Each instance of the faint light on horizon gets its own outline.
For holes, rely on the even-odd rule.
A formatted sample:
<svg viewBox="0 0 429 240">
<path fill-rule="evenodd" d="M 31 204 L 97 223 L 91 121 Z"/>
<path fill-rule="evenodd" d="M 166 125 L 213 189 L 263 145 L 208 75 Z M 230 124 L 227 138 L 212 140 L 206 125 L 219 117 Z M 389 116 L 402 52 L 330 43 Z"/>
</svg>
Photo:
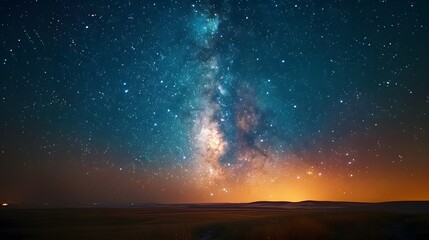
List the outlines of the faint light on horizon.
<svg viewBox="0 0 429 240">
<path fill-rule="evenodd" d="M 2 207 L 8 207 L 10 205 L 7 203 L 2 203 Z"/>
</svg>

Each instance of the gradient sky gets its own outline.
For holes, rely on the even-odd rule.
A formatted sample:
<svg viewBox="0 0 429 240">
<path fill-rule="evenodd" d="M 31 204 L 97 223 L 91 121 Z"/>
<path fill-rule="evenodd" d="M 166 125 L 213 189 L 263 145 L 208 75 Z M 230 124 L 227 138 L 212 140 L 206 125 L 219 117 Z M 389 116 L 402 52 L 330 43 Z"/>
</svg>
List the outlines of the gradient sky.
<svg viewBox="0 0 429 240">
<path fill-rule="evenodd" d="M 330 1 L 231 1 L 86 1 L 3 0 L 0 4 L 0 76 L 1 82 L 0 201 L 19 203 L 60 203 L 225 202 L 268 200 L 296 201 L 309 199 L 320 200 L 373 201 L 429 199 L 429 6 L 427 1 L 392 0 Z"/>
</svg>

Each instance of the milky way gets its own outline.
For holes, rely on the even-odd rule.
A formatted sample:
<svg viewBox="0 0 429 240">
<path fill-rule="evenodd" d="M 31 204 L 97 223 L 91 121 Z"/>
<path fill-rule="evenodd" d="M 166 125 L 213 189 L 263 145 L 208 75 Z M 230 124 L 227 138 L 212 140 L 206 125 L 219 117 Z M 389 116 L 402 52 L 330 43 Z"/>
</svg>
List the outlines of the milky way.
<svg viewBox="0 0 429 240">
<path fill-rule="evenodd" d="M 317 199 L 369 201 L 428 198 L 429 145 L 428 126 L 429 93 L 428 7 L 424 1 L 361 1 L 354 3 L 339 1 L 117 1 L 78 1 L 73 2 L 9 1 L 0 4 L 1 32 L 1 122 L 0 200 L 23 202 L 159 202 L 289 200 Z"/>
<path fill-rule="evenodd" d="M 273 156 L 269 156 L 269 149 L 263 144 L 265 132 L 258 128 L 262 123 L 262 113 L 258 105 L 254 90 L 246 82 L 234 75 L 230 69 L 235 58 L 234 53 L 234 47 L 224 36 L 233 33 L 234 29 L 228 28 L 229 22 L 230 7 L 228 3 L 223 3 L 217 8 L 224 9 L 219 13 L 213 9 L 215 5 L 202 4 L 201 8 L 194 10 L 190 32 L 193 33 L 195 48 L 193 54 L 196 68 L 194 74 L 197 84 L 194 89 L 198 93 L 195 99 L 195 106 L 192 106 L 193 138 L 192 144 L 195 146 L 193 158 L 194 163 L 192 167 L 199 185 L 214 190 L 226 191 L 228 185 L 233 179 L 242 184 L 253 178 L 260 178 L 259 173 L 264 172 L 273 162 Z M 222 44 L 225 49 L 220 48 Z"/>
</svg>

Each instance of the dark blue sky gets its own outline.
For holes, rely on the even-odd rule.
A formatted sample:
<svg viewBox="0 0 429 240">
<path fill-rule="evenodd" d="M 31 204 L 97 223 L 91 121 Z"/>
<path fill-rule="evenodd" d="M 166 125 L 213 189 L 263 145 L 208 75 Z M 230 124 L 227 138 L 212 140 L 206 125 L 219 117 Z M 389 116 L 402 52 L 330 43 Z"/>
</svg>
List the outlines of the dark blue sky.
<svg viewBox="0 0 429 240">
<path fill-rule="evenodd" d="M 29 182 L 35 178 L 43 178 L 43 174 L 22 175 L 27 165 L 42 169 L 52 167 L 59 181 L 66 181 L 60 166 L 77 165 L 81 172 L 89 173 L 104 166 L 127 171 L 127 181 L 136 182 L 136 172 L 143 171 L 145 176 L 162 172 L 164 176 L 146 183 L 149 187 L 164 182 L 168 172 L 174 172 L 183 182 L 196 181 L 215 192 L 235 178 L 247 182 L 246 176 L 259 172 L 270 172 L 268 165 L 284 169 L 283 165 L 302 166 L 328 173 L 346 182 L 349 176 L 369 174 L 376 177 L 383 168 L 403 169 L 407 176 L 418 175 L 415 170 L 429 168 L 428 136 L 429 118 L 429 58 L 428 3 L 421 1 L 294 1 L 7 1 L 0 3 L 1 139 L 0 175 Z M 2 179 L 0 189 L 10 192 L 0 197 L 20 199 L 7 179 Z M 299 175 L 296 170 L 285 170 L 284 175 Z M 188 171 L 196 174 L 188 177 Z"/>
</svg>

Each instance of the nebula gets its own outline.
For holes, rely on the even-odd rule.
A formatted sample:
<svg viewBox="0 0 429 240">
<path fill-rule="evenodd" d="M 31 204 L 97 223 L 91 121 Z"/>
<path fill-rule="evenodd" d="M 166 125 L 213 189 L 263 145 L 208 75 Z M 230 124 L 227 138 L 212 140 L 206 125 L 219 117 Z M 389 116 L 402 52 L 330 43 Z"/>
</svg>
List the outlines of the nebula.
<svg viewBox="0 0 429 240">
<path fill-rule="evenodd" d="M 273 168 L 281 166 L 272 160 L 276 157 L 262 148 L 262 132 L 258 129 L 262 114 L 257 102 L 255 91 L 244 81 L 240 80 L 240 84 L 233 84 L 239 80 L 230 72 L 230 62 L 234 60 L 233 51 L 218 51 L 216 42 L 221 41 L 218 29 L 227 24 L 219 19 L 229 20 L 228 16 L 219 16 L 216 12 L 212 15 L 195 11 L 195 20 L 191 30 L 195 33 L 194 44 L 201 47 L 195 57 L 197 69 L 196 73 L 200 74 L 197 92 L 196 100 L 198 109 L 193 116 L 193 137 L 196 150 L 193 158 L 196 177 L 201 187 L 225 190 L 223 186 L 230 185 L 231 181 L 246 183 L 259 179 L 265 174 L 272 173 Z"/>
</svg>

